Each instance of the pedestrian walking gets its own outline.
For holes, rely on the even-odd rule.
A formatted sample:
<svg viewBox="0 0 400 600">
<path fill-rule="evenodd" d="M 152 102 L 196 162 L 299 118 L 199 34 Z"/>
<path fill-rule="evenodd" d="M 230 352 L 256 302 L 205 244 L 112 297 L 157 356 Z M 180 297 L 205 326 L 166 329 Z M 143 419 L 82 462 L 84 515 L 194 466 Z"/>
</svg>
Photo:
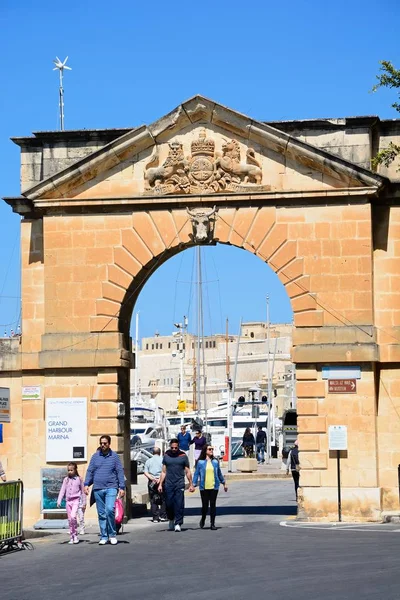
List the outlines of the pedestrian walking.
<svg viewBox="0 0 400 600">
<path fill-rule="evenodd" d="M 57 503 L 57 507 L 60 507 L 64 496 L 66 500 L 66 508 L 68 520 L 70 536 L 69 544 L 75 544 L 79 543 L 77 517 L 79 502 L 81 501 L 82 505 L 86 506 L 86 496 L 84 492 L 84 486 L 83 481 L 79 475 L 78 470 L 77 463 L 71 461 L 67 466 L 67 471 L 68 475 L 64 478 L 61 489 L 58 496 Z"/>
<path fill-rule="evenodd" d="M 190 444 L 194 444 L 194 453 L 195 465 L 197 464 L 197 460 L 199 459 L 201 452 L 203 448 L 206 444 L 207 442 L 205 437 L 199 429 L 198 431 L 196 431 L 195 435 L 191 441 Z"/>
<path fill-rule="evenodd" d="M 287 460 L 287 469 L 286 471 L 288 475 L 291 470 L 292 477 L 294 482 L 296 501 L 298 500 L 298 493 L 300 474 L 299 449 L 298 451 L 298 439 L 294 443 L 294 447 L 290 451 Z"/>
<path fill-rule="evenodd" d="M 248 426 L 245 430 L 242 440 L 242 445 L 245 457 L 252 458 L 253 458 L 254 454 L 254 449 L 255 441 L 254 436 L 249 427 Z"/>
<path fill-rule="evenodd" d="M 189 466 L 188 458 L 184 452 L 179 449 L 178 439 L 174 438 L 170 442 L 170 449 L 165 452 L 163 459 L 163 466 L 158 489 L 160 493 L 164 492 L 165 496 L 167 514 L 169 521 L 169 530 L 177 532 L 180 532 L 184 517 L 184 506 L 185 474 L 189 484 L 189 491 L 194 491 L 192 483 L 192 475 Z"/>
<path fill-rule="evenodd" d="M 85 494 L 88 495 L 90 486 L 93 485 L 93 491 L 97 509 L 100 532 L 100 538 L 99 545 L 105 545 L 108 541 L 113 545 L 117 544 L 115 516 L 115 503 L 117 496 L 121 498 L 125 495 L 125 481 L 123 468 L 117 453 L 111 450 L 111 436 L 105 435 L 100 437 L 100 445 L 95 454 L 91 457 L 85 480 Z"/>
<path fill-rule="evenodd" d="M 2 482 L 6 482 L 7 480 L 5 471 L 1 462 L 0 460 L 0 478 Z"/>
<path fill-rule="evenodd" d="M 261 464 L 265 462 L 265 450 L 266 440 L 267 438 L 266 433 L 262 428 L 262 426 L 258 426 L 258 429 L 256 437 L 256 444 L 257 458 L 258 464 Z"/>
<path fill-rule="evenodd" d="M 144 470 L 144 474 L 148 481 L 148 488 L 150 500 L 152 516 L 152 521 L 155 522 L 166 521 L 167 519 L 164 494 L 159 492 L 158 488 L 160 481 L 163 464 L 160 448 L 154 447 L 153 452 L 153 456 L 146 461 Z"/>
<path fill-rule="evenodd" d="M 178 441 L 179 445 L 179 449 L 183 451 L 188 455 L 189 450 L 191 441 L 192 440 L 191 435 L 190 433 L 186 431 L 186 427 L 185 425 L 181 425 L 180 432 L 177 436 Z"/>
<path fill-rule="evenodd" d="M 216 501 L 220 485 L 224 485 L 224 491 L 227 492 L 228 488 L 220 468 L 219 462 L 214 456 L 214 447 L 211 445 L 204 445 L 196 467 L 193 479 L 193 486 L 199 485 L 202 504 L 200 528 L 204 528 L 205 522 L 209 506 L 210 508 L 210 530 L 216 530 L 215 522 L 216 514 Z"/>
</svg>

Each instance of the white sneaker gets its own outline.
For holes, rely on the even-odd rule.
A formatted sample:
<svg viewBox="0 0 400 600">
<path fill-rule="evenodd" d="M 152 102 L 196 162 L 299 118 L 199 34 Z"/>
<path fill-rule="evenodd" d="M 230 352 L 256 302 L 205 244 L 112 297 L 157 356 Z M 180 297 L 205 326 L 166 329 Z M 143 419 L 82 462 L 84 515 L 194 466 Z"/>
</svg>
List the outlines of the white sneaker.
<svg viewBox="0 0 400 600">
<path fill-rule="evenodd" d="M 115 537 L 110 537 L 109 540 L 111 545 L 116 545 L 118 542 L 117 538 Z"/>
<path fill-rule="evenodd" d="M 79 535 L 84 535 L 85 533 L 85 527 L 81 527 L 79 530 Z"/>
<path fill-rule="evenodd" d="M 74 540 L 72 537 L 68 543 L 70 545 L 74 544 Z"/>
<path fill-rule="evenodd" d="M 73 543 L 76 544 L 80 543 L 79 542 L 79 540 L 77 536 L 76 535 L 73 539 Z"/>
<path fill-rule="evenodd" d="M 181 528 L 179 524 L 175 525 L 175 529 L 174 527 L 175 532 L 181 532 Z"/>
<path fill-rule="evenodd" d="M 108 541 L 107 539 L 102 539 L 99 541 L 99 545 L 106 545 Z"/>
<path fill-rule="evenodd" d="M 170 519 L 168 529 L 169 531 L 173 531 L 174 529 L 174 522 L 175 521 L 171 520 Z"/>
</svg>

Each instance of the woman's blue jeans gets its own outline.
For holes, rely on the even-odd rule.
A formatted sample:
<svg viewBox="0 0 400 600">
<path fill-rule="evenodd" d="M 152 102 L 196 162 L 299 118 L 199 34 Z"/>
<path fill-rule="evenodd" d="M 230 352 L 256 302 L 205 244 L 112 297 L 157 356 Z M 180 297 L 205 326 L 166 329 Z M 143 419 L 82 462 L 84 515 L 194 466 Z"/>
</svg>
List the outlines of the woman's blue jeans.
<svg viewBox="0 0 400 600">
<path fill-rule="evenodd" d="M 115 503 L 118 491 L 116 488 L 107 488 L 100 490 L 95 490 L 94 494 L 98 516 L 101 539 L 108 540 L 109 538 L 116 537 L 115 510 Z"/>
</svg>

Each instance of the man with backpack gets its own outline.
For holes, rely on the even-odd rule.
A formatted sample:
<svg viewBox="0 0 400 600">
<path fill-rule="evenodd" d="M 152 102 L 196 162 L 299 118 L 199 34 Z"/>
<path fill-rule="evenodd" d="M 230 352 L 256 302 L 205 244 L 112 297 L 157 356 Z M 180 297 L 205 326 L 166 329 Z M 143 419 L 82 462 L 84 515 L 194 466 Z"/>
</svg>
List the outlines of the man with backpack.
<svg viewBox="0 0 400 600">
<path fill-rule="evenodd" d="M 167 520 L 164 494 L 158 491 L 163 464 L 160 448 L 154 447 L 153 452 L 153 456 L 146 461 L 144 470 L 144 474 L 148 481 L 148 488 L 151 506 L 152 518 L 153 523 Z"/>
</svg>

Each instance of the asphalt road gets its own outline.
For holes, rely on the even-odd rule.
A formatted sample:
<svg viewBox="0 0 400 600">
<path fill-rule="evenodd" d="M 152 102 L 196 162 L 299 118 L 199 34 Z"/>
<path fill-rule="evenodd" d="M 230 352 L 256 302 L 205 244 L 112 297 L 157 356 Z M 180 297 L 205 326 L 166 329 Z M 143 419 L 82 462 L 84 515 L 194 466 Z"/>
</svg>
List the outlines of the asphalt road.
<svg viewBox="0 0 400 600">
<path fill-rule="evenodd" d="M 151 524 L 148 518 L 139 519 L 128 533 L 121 535 L 117 546 L 98 546 L 97 530 L 85 536 L 79 545 L 69 547 L 67 533 L 33 542 L 34 550 L 0 555 L 0 600 L 37 600 L 79 598 L 98 600 L 107 598 L 157 600 L 182 600 L 193 594 L 207 600 L 253 600 L 263 598 L 278 600 L 332 600 L 361 599 L 398 600 L 400 596 L 399 556 L 400 527 L 388 525 L 361 526 L 355 529 L 300 527 L 284 527 L 279 524 L 296 513 L 292 481 L 269 481 L 233 482 L 228 493 L 219 492 L 217 531 L 198 528 L 200 500 L 198 494 L 187 498 L 187 515 L 182 533 L 168 532 L 165 524 Z"/>
</svg>

